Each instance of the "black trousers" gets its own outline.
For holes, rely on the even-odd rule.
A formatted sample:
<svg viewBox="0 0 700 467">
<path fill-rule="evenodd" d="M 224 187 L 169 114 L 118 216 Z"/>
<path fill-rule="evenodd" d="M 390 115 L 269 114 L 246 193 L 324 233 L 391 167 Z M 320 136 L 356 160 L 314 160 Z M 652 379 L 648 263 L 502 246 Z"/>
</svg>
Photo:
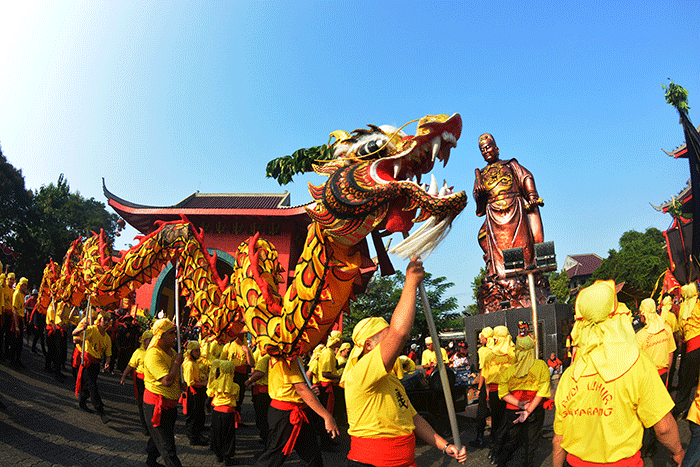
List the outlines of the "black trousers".
<svg viewBox="0 0 700 467">
<path fill-rule="evenodd" d="M 25 329 L 24 318 L 17 318 L 19 328 L 16 334 L 10 331 L 11 340 L 10 349 L 10 362 L 19 362 L 23 345 L 23 338 Z"/>
<path fill-rule="evenodd" d="M 46 326 L 45 319 L 45 315 L 40 313 L 36 312 L 33 319 L 34 331 L 34 335 L 32 345 L 32 351 L 36 350 L 37 341 L 40 341 L 41 347 L 44 354 L 46 350 L 44 331 Z"/>
<path fill-rule="evenodd" d="M 256 460 L 255 467 L 277 467 L 281 466 L 287 456 L 282 453 L 284 447 L 291 435 L 293 426 L 289 419 L 290 411 L 280 410 L 270 406 L 268 413 L 268 422 L 270 429 L 267 440 L 265 452 Z M 304 466 L 322 467 L 323 465 L 320 449 L 313 427 L 307 423 L 303 423 L 297 439 L 294 446 L 294 449 L 302 460 Z M 311 411 L 307 408 L 305 411 L 308 418 Z"/>
<path fill-rule="evenodd" d="M 262 392 L 252 396 L 254 408 L 255 409 L 256 425 L 259 431 L 261 439 L 265 442 L 267 441 L 267 436 L 269 431 L 268 416 L 268 410 L 271 400 L 268 393 L 262 393 Z"/>
<path fill-rule="evenodd" d="M 506 403 L 498 397 L 498 391 L 489 391 L 489 406 L 491 414 L 491 433 L 489 443 L 491 451 L 497 452 L 500 448 L 501 438 L 501 428 L 503 424 L 504 416 L 506 409 Z"/>
<path fill-rule="evenodd" d="M 235 413 L 230 413 L 220 412 L 216 410 L 212 410 L 211 431 L 211 447 L 218 459 L 225 461 L 231 459 L 235 454 Z"/>
<path fill-rule="evenodd" d="M 479 396 L 476 417 L 477 421 L 476 432 L 476 439 L 479 440 L 483 439 L 486 426 L 486 419 L 489 415 L 488 402 L 488 388 L 486 384 L 484 384 L 479 392 Z"/>
<path fill-rule="evenodd" d="M 100 363 L 93 363 L 88 366 L 83 368 L 81 383 L 81 391 L 79 399 L 81 405 L 85 404 L 88 398 L 90 398 L 94 407 L 97 412 L 103 412 L 104 408 L 97 385 L 97 381 L 100 369 Z"/>
<path fill-rule="evenodd" d="M 139 417 L 142 425 L 142 430 L 145 436 L 149 436 L 149 432 L 145 417 L 144 410 L 144 404 L 143 399 L 144 391 L 145 387 L 144 380 L 136 377 L 136 391 L 137 389 L 136 399 L 139 413 Z"/>
<path fill-rule="evenodd" d="M 682 354 L 679 371 L 679 380 L 678 389 L 676 395 L 675 406 L 672 411 L 675 418 L 680 414 L 689 409 L 691 403 L 694 398 L 695 391 L 700 375 L 700 348 Z"/>
<path fill-rule="evenodd" d="M 545 415 L 543 407 L 540 405 L 530 414 L 525 422 L 517 424 L 513 423 L 519 416 L 517 410 L 506 409 L 503 420 L 504 424 L 502 430 L 501 442 L 501 447 L 497 457 L 499 467 L 505 467 L 514 452 L 521 446 L 523 447 L 523 454 L 522 463 L 523 467 L 533 467 L 534 463 L 534 458 L 538 443 L 542 435 L 542 431 Z"/>
<path fill-rule="evenodd" d="M 5 356 L 10 356 L 10 347 L 13 337 L 11 330 L 13 317 L 12 313 L 3 313 L 2 334 L 4 339 L 2 351 Z"/>
<path fill-rule="evenodd" d="M 177 408 L 167 409 L 163 409 L 161 413 L 161 419 L 159 427 L 154 427 L 152 423 L 152 419 L 155 406 L 144 403 L 144 412 L 148 429 L 150 435 L 146 449 L 148 456 L 147 464 L 153 465 L 160 454 L 167 467 L 183 467 L 177 456 L 174 438 L 174 427 L 177 416 Z"/>
<path fill-rule="evenodd" d="M 245 394 L 246 387 L 244 383 L 247 379 L 247 373 L 242 373 L 235 371 L 233 378 L 235 383 L 239 385 L 240 390 L 239 393 L 239 397 L 237 403 L 237 407 L 242 407 L 242 404 Z"/>
<path fill-rule="evenodd" d="M 186 434 L 189 440 L 192 441 L 200 439 L 205 423 L 206 414 L 205 413 L 206 387 L 193 388 L 196 392 L 193 394 L 190 387 L 187 387 L 187 416 L 185 424 L 185 428 Z"/>
</svg>

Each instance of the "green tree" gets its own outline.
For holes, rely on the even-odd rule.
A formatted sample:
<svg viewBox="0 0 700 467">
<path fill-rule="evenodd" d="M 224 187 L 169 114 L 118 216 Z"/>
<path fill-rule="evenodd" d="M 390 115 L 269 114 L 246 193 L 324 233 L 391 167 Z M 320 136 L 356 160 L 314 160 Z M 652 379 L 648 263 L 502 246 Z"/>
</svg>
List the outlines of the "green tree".
<svg viewBox="0 0 700 467">
<path fill-rule="evenodd" d="M 111 246 L 116 232 L 118 216 L 107 212 L 104 204 L 92 198 L 86 199 L 77 192 L 71 193 L 69 183 L 61 173 L 56 184 L 51 183 L 40 188 L 33 195 L 32 218 L 29 224 L 29 235 L 23 249 L 23 262 L 32 284 L 39 284 L 45 264 L 51 259 L 60 264 L 70 244 L 79 237 L 88 237 L 104 228 L 107 243 Z"/>
<path fill-rule="evenodd" d="M 479 288 L 481 286 L 486 275 L 486 271 L 485 267 L 481 267 L 478 273 L 474 278 L 471 283 L 473 304 L 467 306 L 465 310 L 464 314 L 468 316 L 474 316 L 478 314 L 477 296 Z"/>
<path fill-rule="evenodd" d="M 9 163 L 0 148 L 0 220 L 0 241 L 19 254 L 21 249 L 21 243 L 27 236 L 26 226 L 31 213 L 32 201 L 32 192 L 26 189 L 22 172 Z M 3 263 L 11 265 L 11 269 L 15 270 L 16 265 L 13 258 L 2 255 Z M 18 259 L 19 264 L 22 260 Z"/>
<path fill-rule="evenodd" d="M 619 251 L 612 249 L 608 252 L 608 258 L 604 259 L 602 263 L 589 280 L 586 285 L 590 284 L 597 280 L 606 280 L 613 279 L 616 283 L 625 282 L 645 296 L 650 296 L 659 278 L 669 266 L 669 261 L 666 249 L 666 243 L 662 232 L 655 228 L 649 228 L 643 233 L 632 230 L 624 233 L 619 240 Z"/>
<path fill-rule="evenodd" d="M 372 316 L 383 317 L 389 322 L 392 314 L 400 298 L 405 278 L 403 273 L 398 271 L 394 275 L 386 277 L 376 276 L 371 280 L 366 293 L 359 294 L 356 301 L 350 303 L 350 311 L 344 315 L 343 326 L 343 337 L 349 340 L 356 323 L 365 318 Z M 455 284 L 447 281 L 445 277 L 434 278 L 427 272 L 423 281 L 431 308 L 436 327 L 439 331 L 445 329 L 462 327 L 462 322 L 459 313 L 454 313 L 458 306 L 457 298 L 453 297 L 446 297 L 446 291 Z M 424 314 L 420 294 L 418 294 L 416 316 L 411 336 L 415 338 L 423 338 L 429 335 L 428 325 Z"/>
<path fill-rule="evenodd" d="M 550 292 L 556 296 L 558 303 L 565 303 L 569 299 L 570 293 L 569 280 L 566 271 L 562 269 L 561 272 L 554 272 L 549 275 Z"/>
</svg>

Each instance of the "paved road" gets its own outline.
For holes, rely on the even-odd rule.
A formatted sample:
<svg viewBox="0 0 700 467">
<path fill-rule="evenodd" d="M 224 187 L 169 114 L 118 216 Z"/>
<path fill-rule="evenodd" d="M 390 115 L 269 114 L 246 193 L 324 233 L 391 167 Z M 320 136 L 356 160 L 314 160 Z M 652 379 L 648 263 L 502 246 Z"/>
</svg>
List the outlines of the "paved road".
<svg viewBox="0 0 700 467">
<path fill-rule="evenodd" d="M 56 382 L 51 375 L 44 372 L 41 353 L 33 354 L 26 344 L 22 356 L 26 368 L 20 372 L 10 369 L 6 362 L 0 363 L 0 394 L 7 408 L 7 412 L 0 412 L 0 466 L 114 466 L 144 466 L 146 456 L 144 450 L 147 438 L 139 431 L 137 412 L 131 385 L 121 386 L 117 375 L 100 374 L 99 385 L 110 421 L 105 425 L 97 415 L 86 413 L 78 409 L 70 374 L 63 384 Z M 247 427 L 237 430 L 237 453 L 235 458 L 241 465 L 251 466 L 262 450 L 254 423 L 254 413 L 248 392 L 242 408 L 242 418 Z M 221 466 L 207 447 L 189 445 L 184 432 L 184 416 L 180 415 L 176 427 L 176 440 L 179 456 L 184 466 Z M 445 457 L 437 450 L 422 444 L 417 447 L 416 459 L 418 466 L 441 467 L 458 464 L 453 459 Z M 554 411 L 547 411 L 545 438 L 540 444 L 535 465 L 551 465 L 551 426 Z M 465 413 L 459 415 L 460 436 L 465 444 L 474 437 L 474 406 L 470 406 Z M 345 456 L 349 448 L 349 438 L 343 432 L 340 453 L 323 453 L 324 465 L 332 467 L 345 465 Z M 470 450 L 466 466 L 488 466 L 486 450 Z M 645 459 L 645 466 L 667 466 L 668 452 L 661 447 L 654 459 Z M 685 445 L 689 437 L 687 422 L 680 422 L 681 435 Z M 292 457 L 285 465 L 302 465 L 298 458 Z"/>
</svg>

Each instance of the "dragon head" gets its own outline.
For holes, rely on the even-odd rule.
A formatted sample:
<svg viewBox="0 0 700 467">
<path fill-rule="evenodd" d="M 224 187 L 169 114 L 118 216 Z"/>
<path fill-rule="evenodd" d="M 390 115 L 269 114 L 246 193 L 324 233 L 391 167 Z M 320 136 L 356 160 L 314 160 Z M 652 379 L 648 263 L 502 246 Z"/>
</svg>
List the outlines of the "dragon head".
<svg viewBox="0 0 700 467">
<path fill-rule="evenodd" d="M 347 243 L 355 242 L 375 229 L 384 229 L 390 232 L 408 232 L 414 224 L 434 217 L 436 222 L 446 219 L 452 220 L 466 206 L 467 198 L 466 192 L 453 193 L 446 181 L 440 189 L 433 176 L 429 187 L 421 184 L 421 176 L 431 171 L 436 161 L 448 162 L 451 149 L 455 147 L 461 134 L 462 122 L 459 114 L 426 116 L 419 120 L 415 135 L 407 135 L 396 127 L 369 125 L 369 129 L 359 129 L 350 133 L 339 131 L 330 134 L 337 139 L 331 147 L 333 159 L 325 163 L 313 166 L 317 173 L 329 176 L 329 180 L 321 186 L 310 186 L 310 192 L 317 203 L 314 209 L 309 209 L 310 216 L 321 224 L 325 231 Z"/>
</svg>

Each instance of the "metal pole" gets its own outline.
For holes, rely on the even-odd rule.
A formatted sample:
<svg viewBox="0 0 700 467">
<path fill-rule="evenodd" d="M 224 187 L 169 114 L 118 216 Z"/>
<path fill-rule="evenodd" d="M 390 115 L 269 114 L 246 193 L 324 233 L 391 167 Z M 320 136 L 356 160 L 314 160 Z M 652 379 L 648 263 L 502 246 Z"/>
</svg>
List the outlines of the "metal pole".
<svg viewBox="0 0 700 467">
<path fill-rule="evenodd" d="M 178 277 L 179 263 L 179 258 L 175 263 L 175 269 L 174 273 L 175 281 L 174 287 L 175 293 L 175 302 L 174 306 L 175 314 L 175 323 L 177 331 L 177 351 L 178 353 L 182 350 L 181 343 L 180 325 L 179 308 L 179 289 L 177 275 Z"/>
<path fill-rule="evenodd" d="M 442 356 L 440 343 L 426 291 L 422 281 L 419 286 L 419 290 L 426 318 L 436 354 L 437 364 L 448 413 L 453 439 L 453 443 L 458 451 L 462 448 L 456 417 L 455 409 L 445 365 Z"/>
<path fill-rule="evenodd" d="M 298 355 L 297 357 L 297 361 L 298 365 L 306 383 L 309 388 L 312 388 L 312 384 L 307 375 L 302 361 L 300 357 Z"/>
<path fill-rule="evenodd" d="M 82 336 L 81 355 L 81 362 L 84 366 L 86 346 L 86 327 L 92 324 L 91 315 L 91 296 L 89 294 L 86 308 L 84 314 L 87 313 L 87 317 L 84 316 L 84 319 L 86 319 L 86 325 L 83 330 Z M 54 307 L 54 321 L 55 319 L 56 310 Z"/>
<path fill-rule="evenodd" d="M 534 330 L 535 352 L 535 358 L 538 359 L 540 358 L 539 345 L 539 334 L 538 319 L 536 297 L 535 293 L 534 278 L 534 272 L 532 271 L 527 272 L 530 295 L 532 315 L 532 319 Z"/>
</svg>

